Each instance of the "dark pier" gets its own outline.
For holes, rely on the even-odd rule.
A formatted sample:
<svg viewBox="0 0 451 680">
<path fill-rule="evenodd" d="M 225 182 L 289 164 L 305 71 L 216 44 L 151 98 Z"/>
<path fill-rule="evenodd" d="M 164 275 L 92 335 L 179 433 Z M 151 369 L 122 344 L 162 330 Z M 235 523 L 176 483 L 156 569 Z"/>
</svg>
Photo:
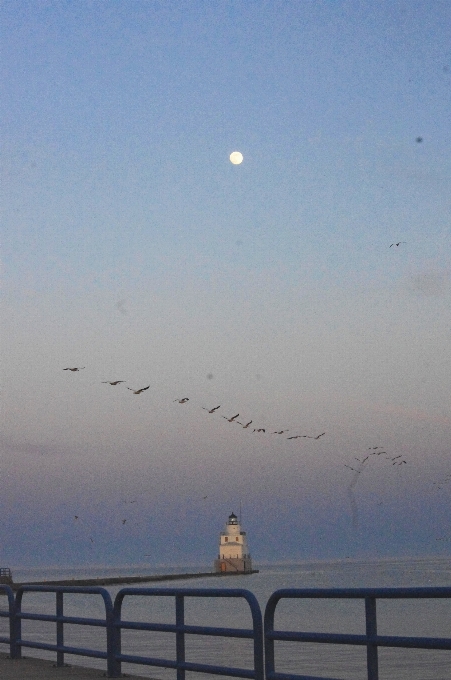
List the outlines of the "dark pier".
<svg viewBox="0 0 451 680">
<path fill-rule="evenodd" d="M 258 569 L 251 572 L 244 573 L 236 572 L 224 572 L 220 573 L 214 572 L 184 573 L 180 574 L 158 575 L 136 576 L 113 577 L 101 578 L 83 579 L 49 580 L 23 583 L 9 583 L 14 591 L 24 585 L 68 586 L 97 586 L 118 585 L 181 580 L 193 579 L 211 577 L 225 577 L 243 575 L 249 575 L 252 573 L 258 573 Z"/>
</svg>

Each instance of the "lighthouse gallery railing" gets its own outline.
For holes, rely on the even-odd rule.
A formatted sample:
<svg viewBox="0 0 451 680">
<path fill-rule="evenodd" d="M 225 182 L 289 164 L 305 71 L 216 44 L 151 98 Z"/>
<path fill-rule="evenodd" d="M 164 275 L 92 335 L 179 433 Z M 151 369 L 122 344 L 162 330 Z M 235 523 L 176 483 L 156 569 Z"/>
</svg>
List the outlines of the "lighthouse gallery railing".
<svg viewBox="0 0 451 680">
<path fill-rule="evenodd" d="M 280 673 L 275 670 L 274 647 L 276 641 L 307 642 L 367 646 L 367 680 L 378 680 L 378 647 L 391 647 L 451 650 L 451 638 L 438 638 L 383 636 L 377 635 L 376 604 L 377 599 L 451 598 L 451 588 L 434 588 L 320 589 L 282 589 L 272 594 L 266 606 L 263 629 L 261 611 L 255 596 L 245 589 L 125 588 L 118 592 L 113 605 L 109 594 L 105 589 L 96 587 L 26 586 L 19 588 L 15 598 L 12 589 L 6 585 L 0 585 L 0 592 L 7 594 L 8 610 L 0 610 L 0 617 L 9 618 L 9 636 L 0 637 L 0 643 L 9 645 L 11 658 L 20 658 L 22 647 L 50 650 L 57 653 L 57 666 L 64 665 L 64 653 L 106 659 L 108 677 L 114 678 L 121 677 L 121 662 L 176 669 L 178 680 L 184 680 L 186 670 L 232 677 L 240 677 L 271 680 L 333 680 L 337 679 Z M 365 601 L 366 635 L 285 631 L 274 630 L 274 617 L 278 603 L 285 599 L 360 599 Z M 185 636 L 194 635 L 245 638 L 253 641 L 254 669 L 233 668 L 185 661 Z M 249 606 L 253 624 L 252 629 L 241 629 L 185 625 L 185 598 L 243 598 Z M 176 640 L 176 659 L 160 659 L 121 653 L 121 633 L 123 629 L 174 633 Z M 122 620 L 122 605 L 125 597 L 172 597 L 175 602 L 175 624 L 167 624 Z M 99 626 L 106 628 L 106 651 L 69 647 L 64 644 L 64 624 Z M 105 619 L 97 619 L 63 616 L 63 597 L 65 593 L 99 595 L 104 599 Z M 56 623 L 56 644 L 37 642 L 22 639 L 21 624 L 23 619 Z M 56 614 L 52 615 L 27 612 L 22 612 L 22 599 L 25 592 L 48 592 L 56 594 Z M 263 639 L 265 644 L 266 666 L 264 670 Z"/>
</svg>

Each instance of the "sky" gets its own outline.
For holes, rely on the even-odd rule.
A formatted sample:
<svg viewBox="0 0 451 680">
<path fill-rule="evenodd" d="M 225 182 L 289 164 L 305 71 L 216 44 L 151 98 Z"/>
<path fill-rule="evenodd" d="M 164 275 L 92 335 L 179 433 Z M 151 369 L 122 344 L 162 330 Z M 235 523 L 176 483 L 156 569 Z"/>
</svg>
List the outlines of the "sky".
<svg viewBox="0 0 451 680">
<path fill-rule="evenodd" d="M 0 562 L 5 566 L 104 564 L 212 565 L 227 515 L 240 512 L 255 562 L 451 554 L 451 94 L 450 3 L 418 1 L 259 0 L 208 2 L 4 0 L 1 7 L 3 80 L 1 103 L 3 138 L 3 184 L 0 490 Z M 228 160 L 234 150 L 244 154 L 240 166 Z"/>
</svg>

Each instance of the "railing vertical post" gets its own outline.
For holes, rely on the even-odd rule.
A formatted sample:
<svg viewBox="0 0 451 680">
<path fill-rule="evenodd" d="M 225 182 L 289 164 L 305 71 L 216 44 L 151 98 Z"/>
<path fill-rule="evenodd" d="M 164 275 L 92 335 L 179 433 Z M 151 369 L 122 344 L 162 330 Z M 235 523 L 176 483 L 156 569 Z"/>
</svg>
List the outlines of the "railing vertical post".
<svg viewBox="0 0 451 680">
<path fill-rule="evenodd" d="M 106 606 L 106 625 L 107 647 L 107 677 L 112 678 L 118 678 L 122 677 L 121 668 L 121 661 L 117 658 L 121 652 L 121 615 L 123 598 L 119 593 L 116 597 L 113 608 L 111 605 Z"/>
<path fill-rule="evenodd" d="M 367 644 L 367 674 L 368 680 L 378 680 L 378 646 L 370 641 L 377 636 L 376 597 L 366 596 L 365 601 L 366 628 Z"/>
<path fill-rule="evenodd" d="M 22 636 L 22 632 L 21 617 L 20 619 L 22 601 L 23 591 L 19 590 L 16 594 L 15 602 L 14 625 L 15 631 L 14 635 L 15 645 L 15 656 L 14 658 L 18 659 L 22 658 L 22 648 L 20 643 Z"/>
<path fill-rule="evenodd" d="M 10 586 L 6 585 L 0 584 L 0 592 L 3 592 L 6 596 L 8 600 L 9 635 L 10 658 L 13 659 L 17 658 L 16 631 L 16 621 L 17 623 L 15 600 L 13 592 Z"/>
<path fill-rule="evenodd" d="M 179 664 L 185 663 L 185 633 L 183 629 L 184 623 L 184 595 L 178 592 L 175 597 L 176 603 L 176 625 L 177 629 L 176 636 L 176 650 L 177 672 L 177 680 L 185 680 L 185 669 L 180 667 Z"/>
<path fill-rule="evenodd" d="M 62 620 L 57 620 L 56 625 L 56 641 L 57 647 L 64 647 L 64 624 Z M 59 619 L 63 617 L 63 591 L 56 591 L 56 615 Z M 60 667 L 64 666 L 64 652 L 58 648 L 57 653 L 57 667 Z"/>
</svg>

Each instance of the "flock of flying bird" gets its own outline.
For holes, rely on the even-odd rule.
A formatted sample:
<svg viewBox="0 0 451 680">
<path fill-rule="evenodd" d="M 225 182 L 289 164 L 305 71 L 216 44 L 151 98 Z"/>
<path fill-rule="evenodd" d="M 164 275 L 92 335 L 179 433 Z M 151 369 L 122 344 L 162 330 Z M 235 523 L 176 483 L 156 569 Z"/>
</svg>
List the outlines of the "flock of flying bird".
<svg viewBox="0 0 451 680">
<path fill-rule="evenodd" d="M 231 417 L 224 416 L 220 416 L 231 423 L 235 423 L 239 425 L 244 429 L 249 429 L 253 421 L 251 420 L 246 423 L 236 420 L 240 414 L 238 413 Z M 278 435 L 282 435 L 290 431 L 287 429 L 278 430 L 271 432 L 265 427 L 251 428 L 253 433 L 269 433 Z M 323 432 L 318 435 L 310 435 L 298 434 L 287 437 L 288 440 L 292 440 L 302 438 L 313 439 L 317 440 L 324 436 L 327 432 Z M 137 389 L 135 389 L 128 387 L 126 388 L 134 393 L 133 394 L 138 395 L 150 388 L 150 385 Z M 112 381 L 102 381 L 102 384 L 108 384 L 112 386 L 116 386 L 127 381 L 121 380 L 116 380 Z M 219 404 L 218 406 L 211 408 L 202 407 L 202 409 L 207 411 L 209 414 L 213 414 L 221 408 Z M 189 401 L 188 397 L 179 398 L 173 400 L 178 403 L 183 405 Z M 62 369 L 76 372 L 84 369 L 87 367 L 69 367 Z"/>
<path fill-rule="evenodd" d="M 382 456 L 384 460 L 389 461 L 392 466 L 400 466 L 408 464 L 402 455 L 391 456 L 382 446 L 373 446 L 368 448 L 368 452 L 363 459 L 355 457 L 356 462 L 351 465 L 345 464 L 345 467 L 351 470 L 354 474 L 348 487 L 348 493 L 350 501 L 352 517 L 352 523 L 354 527 L 358 527 L 358 511 L 356 499 L 354 493 L 354 489 L 363 471 L 373 456 L 377 457 Z M 230 423 L 238 424 L 244 429 L 248 429 L 254 433 L 259 433 L 279 435 L 283 435 L 289 432 L 289 429 L 273 430 L 263 427 L 251 427 L 253 420 L 245 422 L 237 420 L 240 414 L 238 413 L 230 417 L 223 415 L 220 416 Z M 323 432 L 317 435 L 295 434 L 286 437 L 287 440 L 306 439 L 318 440 L 327 433 Z M 150 385 L 136 389 L 128 387 L 126 388 L 135 395 L 139 395 L 148 390 Z M 209 414 L 214 414 L 222 407 L 220 405 L 209 408 L 204 406 L 201 408 Z M 101 383 L 115 386 L 127 382 L 123 380 L 108 380 Z M 434 482 L 440 490 L 443 484 L 451 480 L 451 474 L 439 482 Z M 67 367 L 62 369 L 66 371 L 79 372 L 87 367 Z M 173 399 L 176 402 L 183 405 L 191 400 L 187 397 Z M 399 242 L 390 245 L 399 246 L 403 242 Z M 122 525 L 126 524 L 127 519 L 122 519 Z M 75 520 L 80 518 L 76 515 Z M 90 541 L 94 542 L 91 536 Z"/>
</svg>

